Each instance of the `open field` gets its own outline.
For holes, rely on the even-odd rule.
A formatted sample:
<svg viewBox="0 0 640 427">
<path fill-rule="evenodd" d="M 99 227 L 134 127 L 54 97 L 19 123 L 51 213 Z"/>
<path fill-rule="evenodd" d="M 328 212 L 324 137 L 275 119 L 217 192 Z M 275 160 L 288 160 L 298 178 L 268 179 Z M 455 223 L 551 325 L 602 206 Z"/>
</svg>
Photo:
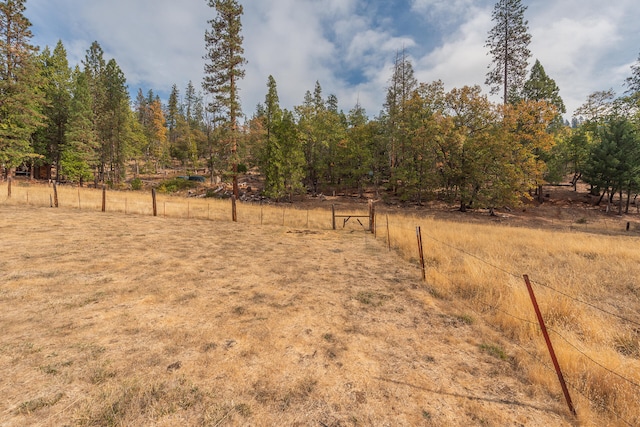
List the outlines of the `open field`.
<svg viewBox="0 0 640 427">
<path fill-rule="evenodd" d="M 581 227 L 603 228 L 596 221 L 547 230 L 388 214 L 392 251 L 387 251 L 386 213 L 378 217 L 377 239 L 352 220 L 343 231 L 332 232 L 328 210 L 301 210 L 241 205 L 238 223 L 231 223 L 229 202 L 162 198 L 176 213 L 151 218 L 149 194 L 109 193 L 109 201 L 125 198 L 122 210 L 100 213 L 100 192 L 86 193 L 69 188 L 61 189 L 60 200 L 81 199 L 80 205 L 49 209 L 48 187 L 15 186 L 11 200 L 0 185 L 0 233 L 5 250 L 0 265 L 0 371 L 1 425 L 572 425 L 635 425 L 639 423 L 640 339 L 640 257 L 637 233 L 609 235 L 580 232 Z M 541 338 L 521 275 L 530 274 L 577 407 L 577 421 L 568 413 Z M 416 224 L 423 228 L 428 279 L 424 283 L 416 266 Z M 132 215 L 136 205 L 150 209 Z M 612 232 L 621 226 L 608 222 Z"/>
</svg>

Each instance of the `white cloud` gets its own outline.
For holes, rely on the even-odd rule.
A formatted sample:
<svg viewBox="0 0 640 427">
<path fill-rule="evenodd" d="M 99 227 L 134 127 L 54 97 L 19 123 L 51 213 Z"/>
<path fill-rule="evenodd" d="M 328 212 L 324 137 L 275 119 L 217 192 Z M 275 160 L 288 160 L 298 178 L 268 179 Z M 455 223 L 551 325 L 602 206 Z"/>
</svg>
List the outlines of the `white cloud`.
<svg viewBox="0 0 640 427">
<path fill-rule="evenodd" d="M 469 0 L 412 0 L 412 4 L 411 7 L 415 12 L 420 13 L 434 20 L 439 20 L 443 18 L 447 22 L 455 20 L 460 20 L 473 15 L 478 8 L 477 1 Z M 446 23 L 441 21 L 443 26 Z"/>
<path fill-rule="evenodd" d="M 249 115 L 264 98 L 268 74 L 276 78 L 282 106 L 289 109 L 302 102 L 305 91 L 313 90 L 316 80 L 321 82 L 325 96 L 334 92 L 339 98 L 341 108 L 348 110 L 359 100 L 370 114 L 376 114 L 382 107 L 396 51 L 405 47 L 415 58 L 416 77 L 425 83 L 441 78 L 448 88 L 477 84 L 483 85 L 490 58 L 484 45 L 491 21 L 492 0 L 412 0 L 403 6 L 411 10 L 391 9 L 391 14 L 381 13 L 390 10 L 385 0 L 241 0 L 244 6 L 243 29 L 247 77 L 240 83 L 244 112 Z M 36 43 L 53 47 L 59 38 L 63 40 L 72 64 L 78 64 L 94 39 L 100 43 L 108 58 L 114 57 L 125 73 L 132 92 L 139 87 L 166 94 L 174 83 L 183 91 L 189 79 L 199 88 L 203 73 L 204 33 L 215 13 L 204 0 L 181 2 L 173 0 L 44 0 L 27 3 L 27 16 L 32 19 Z M 612 88 L 619 91 L 640 48 L 637 0 L 619 0 L 609 5 L 598 0 L 531 1 L 526 16 L 530 23 L 532 60 L 539 58 L 547 72 L 559 85 L 569 113 L 583 102 L 590 92 Z M 410 28 L 398 17 L 404 13 L 425 21 L 422 27 Z M 361 76 L 357 83 L 352 80 L 354 75 Z"/>
<path fill-rule="evenodd" d="M 421 58 L 417 65 L 416 74 L 420 81 L 429 82 L 439 79 L 443 81 L 448 89 L 469 85 L 483 85 L 490 59 L 484 46 L 487 33 L 490 27 L 490 12 L 478 10 L 474 16 L 460 27 L 457 32 L 445 39 L 444 44 Z"/>
<path fill-rule="evenodd" d="M 623 70 L 640 47 L 640 36 L 637 30 L 637 21 L 640 16 L 635 1 L 621 0 L 610 6 L 599 1 L 589 0 L 565 0 L 567 1 L 537 4 L 529 10 L 532 37 L 531 49 L 533 58 L 539 58 L 548 75 L 555 80 L 567 107 L 567 115 L 570 116 L 586 99 L 589 94 L 598 91 L 613 88 L 620 93 L 624 90 L 622 85 L 630 69 Z"/>
</svg>

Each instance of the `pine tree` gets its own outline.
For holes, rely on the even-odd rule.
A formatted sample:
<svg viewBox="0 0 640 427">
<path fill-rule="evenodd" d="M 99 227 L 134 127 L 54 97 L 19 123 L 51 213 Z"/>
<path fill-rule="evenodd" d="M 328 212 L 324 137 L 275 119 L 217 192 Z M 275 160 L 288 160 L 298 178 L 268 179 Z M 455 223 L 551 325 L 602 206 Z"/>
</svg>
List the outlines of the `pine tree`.
<svg viewBox="0 0 640 427">
<path fill-rule="evenodd" d="M 522 5 L 520 0 L 499 0 L 496 4 L 492 16 L 492 20 L 495 24 L 489 33 L 485 46 L 489 48 L 492 61 L 485 83 L 491 87 L 491 94 L 497 94 L 502 91 L 504 104 L 517 101 L 524 84 L 530 51 L 528 47 L 532 36 L 528 33 L 528 22 L 523 18 L 527 7 Z"/>
<path fill-rule="evenodd" d="M 115 60 L 111 59 L 107 62 L 104 58 L 104 52 L 98 42 L 93 42 L 87 51 L 83 63 L 92 103 L 94 127 L 97 136 L 99 148 L 99 163 L 98 172 L 100 180 L 118 184 L 125 176 L 125 163 L 127 159 L 132 116 L 130 106 L 130 100 L 124 74 Z"/>
<path fill-rule="evenodd" d="M 73 73 L 72 96 L 69 103 L 69 118 L 65 135 L 65 142 L 61 154 L 60 167 L 64 174 L 66 179 L 80 183 L 93 177 L 93 172 L 97 166 L 98 160 L 98 139 L 95 124 L 92 98 L 87 75 L 77 67 Z"/>
<path fill-rule="evenodd" d="M 34 132 L 43 125 L 43 117 L 40 111 L 44 101 L 41 91 L 42 80 L 36 57 L 37 48 L 30 44 L 32 34 L 30 30 L 31 24 L 24 14 L 26 9 L 24 0 L 9 0 L 0 2 L 0 166 L 9 169 L 16 167 L 30 158 L 37 157 L 31 145 L 31 139 Z"/>
<path fill-rule="evenodd" d="M 70 107 L 72 78 L 67 58 L 67 54 L 63 43 L 59 40 L 52 54 L 47 47 L 41 56 L 45 81 L 44 92 L 47 101 L 43 110 L 46 126 L 39 132 L 36 138 L 40 145 L 38 153 L 43 155 L 43 161 L 56 167 L 56 179 L 60 180 L 60 166 L 61 154 L 64 147 Z M 51 179 L 51 171 L 49 167 L 47 179 Z"/>
<path fill-rule="evenodd" d="M 238 80 L 243 78 L 245 74 L 243 66 L 246 62 L 243 56 L 244 50 L 242 46 L 243 39 L 241 35 L 243 7 L 235 0 L 208 0 L 209 7 L 215 8 L 217 16 L 208 22 L 211 26 L 211 30 L 207 30 L 205 34 L 206 53 L 205 76 L 203 82 L 203 88 L 213 96 L 213 101 L 209 104 L 209 108 L 212 113 L 222 115 L 226 118 L 231 140 L 231 153 L 233 169 L 233 185 L 234 195 L 238 197 L 238 188 L 237 129 L 237 121 L 241 114 L 241 108 L 238 85 Z"/>
<path fill-rule="evenodd" d="M 342 179 L 348 184 L 352 186 L 357 186 L 359 195 L 362 196 L 365 188 L 366 182 L 375 178 L 374 173 L 377 169 L 374 163 L 373 148 L 372 143 L 374 139 L 372 133 L 372 128 L 365 110 L 358 102 L 347 116 L 347 121 L 348 125 L 345 142 L 339 146 L 336 162 Z"/>
<path fill-rule="evenodd" d="M 532 68 L 529 79 L 524 84 L 522 95 L 523 99 L 531 101 L 545 101 L 554 106 L 555 106 L 559 115 L 566 113 L 566 109 L 563 101 L 559 94 L 559 88 L 554 80 L 547 75 L 539 60 L 536 61 Z M 561 116 L 560 118 L 560 123 L 563 123 Z"/>
<path fill-rule="evenodd" d="M 125 178 L 125 167 L 128 151 L 128 131 L 130 127 L 129 121 L 131 117 L 130 110 L 130 101 L 124 74 L 114 59 L 110 59 L 105 67 L 104 80 L 106 97 L 104 107 L 104 119 L 101 137 L 103 144 L 103 158 L 107 158 L 111 179 L 116 183 Z"/>
<path fill-rule="evenodd" d="M 387 90 L 385 109 L 387 123 L 389 163 L 394 190 L 399 188 L 395 185 L 400 181 L 411 166 L 405 163 L 406 156 L 409 143 L 407 106 L 417 85 L 412 64 L 404 49 L 396 57 L 391 83 Z"/>
<path fill-rule="evenodd" d="M 305 175 L 305 157 L 293 114 L 289 111 L 280 109 L 276 82 L 273 76 L 269 76 L 267 84 L 268 91 L 265 97 L 265 103 L 258 108 L 257 115 L 262 121 L 262 134 L 263 138 L 261 164 L 265 179 L 265 188 L 264 193 L 267 197 L 280 198 L 287 194 L 291 197 L 304 188 L 302 182 Z"/>
<path fill-rule="evenodd" d="M 601 191 L 600 203 L 606 194 L 610 204 L 613 200 L 616 191 L 620 196 L 619 214 L 622 213 L 623 192 L 627 194 L 627 211 L 632 190 L 637 191 L 640 183 L 640 138 L 636 128 L 629 119 L 613 114 L 606 118 L 598 129 L 599 142 L 593 145 L 591 151 L 584 175 L 585 181 L 594 186 L 597 191 Z"/>
</svg>

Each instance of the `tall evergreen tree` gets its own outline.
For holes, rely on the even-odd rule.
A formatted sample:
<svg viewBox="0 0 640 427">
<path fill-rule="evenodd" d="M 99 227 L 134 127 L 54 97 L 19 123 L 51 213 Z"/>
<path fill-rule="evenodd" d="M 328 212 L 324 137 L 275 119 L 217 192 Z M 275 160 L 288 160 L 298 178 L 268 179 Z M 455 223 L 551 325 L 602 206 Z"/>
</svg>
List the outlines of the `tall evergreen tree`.
<svg viewBox="0 0 640 427">
<path fill-rule="evenodd" d="M 0 2 L 0 166 L 8 170 L 19 165 L 29 158 L 36 157 L 31 143 L 33 133 L 43 125 L 43 117 L 41 113 L 41 108 L 44 101 L 41 91 L 42 79 L 36 58 L 37 48 L 29 43 L 32 36 L 30 29 L 31 24 L 24 14 L 26 9 L 24 0 L 8 0 Z"/>
<path fill-rule="evenodd" d="M 216 10 L 216 17 L 208 22 L 212 28 L 205 33 L 205 42 L 207 51 L 203 87 L 207 92 L 213 95 L 213 100 L 209 107 L 213 113 L 225 115 L 231 140 L 231 153 L 233 169 L 233 185 L 234 195 L 238 198 L 238 175 L 237 140 L 237 121 L 241 114 L 241 108 L 238 85 L 238 81 L 244 77 L 245 73 L 243 66 L 246 62 L 243 56 L 244 50 L 242 46 L 243 38 L 241 34 L 242 27 L 241 20 L 244 8 L 235 0 L 208 0 L 208 5 Z"/>
<path fill-rule="evenodd" d="M 44 93 L 47 101 L 43 111 L 45 118 L 46 127 L 41 130 L 36 137 L 40 146 L 39 154 L 43 155 L 44 163 L 56 166 L 56 179 L 60 179 L 60 165 L 61 155 L 65 141 L 68 121 L 71 96 L 72 77 L 67 58 L 67 54 L 63 43 L 59 40 L 52 54 L 47 47 L 43 52 L 41 58 L 45 80 Z M 50 167 L 47 172 L 47 178 L 52 179 Z"/>
<path fill-rule="evenodd" d="M 417 81 L 414 76 L 413 66 L 404 49 L 396 55 L 394 69 L 387 92 L 385 107 L 385 113 L 387 121 L 389 163 L 391 174 L 391 178 L 396 184 L 400 179 L 401 181 L 405 171 L 404 166 L 411 167 L 404 164 L 409 144 L 409 138 L 408 131 L 409 127 L 408 120 L 408 104 L 413 92 L 417 86 Z"/>
<path fill-rule="evenodd" d="M 147 99 L 143 93 L 142 89 L 139 88 L 137 94 L 136 99 L 134 103 L 134 107 L 136 115 L 137 120 L 140 124 L 144 126 L 148 121 L 148 104 Z"/>
<path fill-rule="evenodd" d="M 76 67 L 73 73 L 72 96 L 69 103 L 69 117 L 64 145 L 61 153 L 60 168 L 63 172 L 66 179 L 82 183 L 84 181 L 92 178 L 93 172 L 98 165 L 98 138 L 95 124 L 92 98 L 87 74 Z"/>
<path fill-rule="evenodd" d="M 620 202 L 618 214 L 622 214 L 623 193 L 627 193 L 627 212 L 632 189 L 636 191 L 640 188 L 640 139 L 637 129 L 628 118 L 612 114 L 606 118 L 598 129 L 599 143 L 593 145 L 584 175 L 585 181 L 594 186 L 596 190 L 601 192 L 600 203 L 607 194 L 609 203 L 611 203 L 616 192 L 620 195 Z"/>
<path fill-rule="evenodd" d="M 107 162 L 105 155 L 105 150 L 101 149 L 104 145 L 104 135 L 108 131 L 106 121 L 105 105 L 106 101 L 106 93 L 104 81 L 104 74 L 106 67 L 106 62 L 104 58 L 104 52 L 98 42 L 94 41 L 86 53 L 85 58 L 82 62 L 86 79 L 86 82 L 91 102 L 92 113 L 90 117 L 93 122 L 92 126 L 95 132 L 97 149 L 97 180 L 104 182 L 106 170 L 105 166 Z"/>
<path fill-rule="evenodd" d="M 104 52 L 98 42 L 93 42 L 87 51 L 83 63 L 92 103 L 94 127 L 97 137 L 99 149 L 98 178 L 104 182 L 119 183 L 125 176 L 125 163 L 127 159 L 132 116 L 129 104 L 130 100 L 124 74 L 114 59 L 110 59 L 108 63 L 104 58 Z"/>
<path fill-rule="evenodd" d="M 118 183 L 125 177 L 125 166 L 128 155 L 128 138 L 129 122 L 131 118 L 130 109 L 130 100 L 124 74 L 114 59 L 110 59 L 106 65 L 104 77 L 105 91 L 106 96 L 105 100 L 104 119 L 101 137 L 102 141 L 103 158 L 107 158 L 111 181 Z"/>
<path fill-rule="evenodd" d="M 563 101 L 559 94 L 559 88 L 554 80 L 547 75 L 539 60 L 536 61 L 532 68 L 529 79 L 524 84 L 522 95 L 523 99 L 531 101 L 545 101 L 554 106 L 555 106 L 559 115 L 566 113 L 566 109 Z M 559 123 L 563 124 L 562 116 L 559 116 Z"/>
<path fill-rule="evenodd" d="M 530 53 L 528 46 L 532 37 L 528 32 L 528 21 L 523 17 L 527 7 L 522 5 L 520 0 L 500 0 L 496 3 L 492 16 L 492 20 L 495 24 L 489 33 L 485 46 L 490 49 L 489 53 L 492 58 L 492 62 L 489 66 L 490 70 L 487 74 L 486 84 L 491 87 L 491 94 L 497 94 L 502 92 L 504 104 L 517 101 L 524 84 Z"/>
</svg>

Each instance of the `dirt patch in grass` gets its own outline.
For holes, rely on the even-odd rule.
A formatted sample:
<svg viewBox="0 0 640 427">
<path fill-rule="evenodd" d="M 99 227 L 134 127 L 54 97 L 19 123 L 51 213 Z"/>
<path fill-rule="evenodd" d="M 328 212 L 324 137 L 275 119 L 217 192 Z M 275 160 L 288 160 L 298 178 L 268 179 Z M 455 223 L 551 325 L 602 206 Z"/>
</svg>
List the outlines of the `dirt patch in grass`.
<svg viewBox="0 0 640 427">
<path fill-rule="evenodd" d="M 31 207 L 0 206 L 0 231 L 4 251 L 0 264 L 0 418 L 3 426 L 41 425 L 46 426 L 188 425 L 197 426 L 246 425 L 309 425 L 332 426 L 365 425 L 417 425 L 456 426 L 479 425 L 571 425 L 562 402 L 527 382 L 510 360 L 511 348 L 479 321 L 467 321 L 468 315 L 431 296 L 414 267 L 367 234 L 252 226 L 222 222 L 161 218 Z M 504 358 L 496 357 L 481 346 L 498 342 Z"/>
</svg>

